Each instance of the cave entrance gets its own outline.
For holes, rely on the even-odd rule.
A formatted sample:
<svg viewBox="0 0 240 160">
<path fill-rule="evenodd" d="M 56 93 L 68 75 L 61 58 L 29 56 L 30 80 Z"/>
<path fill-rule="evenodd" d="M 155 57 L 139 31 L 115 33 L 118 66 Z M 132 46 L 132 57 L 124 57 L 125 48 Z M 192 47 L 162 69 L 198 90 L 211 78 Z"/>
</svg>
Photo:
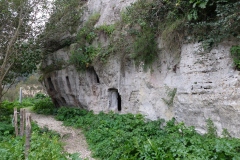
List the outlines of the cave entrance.
<svg viewBox="0 0 240 160">
<path fill-rule="evenodd" d="M 108 90 L 109 106 L 109 108 L 110 110 L 121 111 L 121 97 L 117 89 L 113 88 L 112 88 Z"/>
<path fill-rule="evenodd" d="M 59 108 L 60 106 L 60 105 L 57 100 L 58 99 L 53 98 L 52 101 L 53 99 L 53 103 L 56 108 Z"/>
<path fill-rule="evenodd" d="M 65 106 L 67 103 L 64 97 L 61 97 L 62 102 Z"/>
<path fill-rule="evenodd" d="M 70 77 L 66 76 L 67 85 L 70 92 L 72 91 L 71 88 L 71 87 L 70 83 L 69 78 Z"/>
<path fill-rule="evenodd" d="M 54 91 L 55 89 L 51 79 L 51 77 L 48 77 L 47 79 L 49 87 L 49 89 L 50 91 Z"/>
</svg>

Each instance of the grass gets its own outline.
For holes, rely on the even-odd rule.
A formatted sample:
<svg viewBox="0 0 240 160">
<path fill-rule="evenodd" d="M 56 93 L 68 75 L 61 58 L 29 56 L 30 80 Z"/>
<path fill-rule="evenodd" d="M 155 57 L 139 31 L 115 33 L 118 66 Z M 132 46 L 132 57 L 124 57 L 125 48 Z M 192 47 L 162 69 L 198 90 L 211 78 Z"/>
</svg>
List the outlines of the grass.
<svg viewBox="0 0 240 160">
<path fill-rule="evenodd" d="M 31 109 L 40 100 L 37 98 L 43 99 L 47 99 L 41 96 L 37 96 L 32 99 L 24 99 L 22 104 L 16 101 L 12 102 L 4 101 L 0 106 L 0 160 L 25 160 L 25 137 L 15 137 L 14 132 L 14 128 L 12 125 L 12 121 L 11 114 L 13 114 L 13 107 L 21 108 L 30 106 Z M 80 159 L 78 154 L 70 154 L 66 153 L 63 149 L 63 145 L 60 141 L 60 136 L 55 132 L 51 131 L 46 128 L 39 128 L 36 123 L 32 123 L 31 147 L 29 152 L 28 159 L 29 160 L 41 159 L 42 160 L 78 160 Z"/>
</svg>

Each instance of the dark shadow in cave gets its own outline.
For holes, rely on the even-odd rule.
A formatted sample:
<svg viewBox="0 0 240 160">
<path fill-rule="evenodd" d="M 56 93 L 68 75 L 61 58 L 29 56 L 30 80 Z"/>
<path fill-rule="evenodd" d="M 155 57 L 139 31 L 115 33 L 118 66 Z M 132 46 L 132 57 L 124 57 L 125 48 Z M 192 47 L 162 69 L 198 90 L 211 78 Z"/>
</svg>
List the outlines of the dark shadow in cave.
<svg viewBox="0 0 240 160">
<path fill-rule="evenodd" d="M 109 108 L 112 110 L 116 110 L 121 111 L 121 97 L 117 89 L 113 88 L 112 88 L 108 89 L 109 94 L 108 92 L 109 104 Z"/>
</svg>

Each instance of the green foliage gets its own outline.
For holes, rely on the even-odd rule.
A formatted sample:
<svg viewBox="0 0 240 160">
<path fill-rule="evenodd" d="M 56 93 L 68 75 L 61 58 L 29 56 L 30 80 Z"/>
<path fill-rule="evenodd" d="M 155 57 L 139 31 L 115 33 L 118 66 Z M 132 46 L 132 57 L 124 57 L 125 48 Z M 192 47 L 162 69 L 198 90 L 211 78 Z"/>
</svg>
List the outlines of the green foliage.
<svg viewBox="0 0 240 160">
<path fill-rule="evenodd" d="M 100 47 L 95 47 L 91 45 L 87 46 L 84 46 L 84 48 L 79 48 L 71 53 L 71 56 L 69 61 L 70 63 L 75 65 L 76 69 L 80 71 L 80 70 L 84 70 L 90 66 L 92 62 L 99 52 L 100 51 Z"/>
<path fill-rule="evenodd" d="M 143 62 L 143 66 L 145 70 L 154 62 L 157 57 L 158 53 L 157 43 L 155 37 L 155 35 L 150 31 L 142 31 L 144 32 L 140 33 L 137 35 L 133 45 L 133 53 L 129 56 L 134 59 L 137 65 L 140 65 L 141 62 Z"/>
<path fill-rule="evenodd" d="M 240 18 L 239 9 L 240 3 L 236 0 L 231 1 L 219 0 L 216 1 L 212 0 L 165 0 L 155 1 L 139 0 L 127 8 L 126 12 L 122 14 L 122 20 L 118 23 L 119 25 L 116 29 L 114 37 L 112 42 L 115 53 L 120 54 L 129 54 L 135 61 L 138 66 L 142 61 L 145 68 L 148 66 L 150 67 L 154 60 L 158 58 L 159 50 L 156 43 L 159 36 L 162 38 L 161 44 L 163 49 L 168 50 L 171 52 L 179 52 L 184 41 L 202 42 L 204 49 L 210 49 L 215 45 L 225 39 L 234 37 L 239 38 L 240 25 L 238 24 Z"/>
<path fill-rule="evenodd" d="M 91 65 L 92 62 L 96 56 L 97 56 L 101 49 L 100 47 L 95 47 L 97 46 L 92 45 L 93 40 L 97 37 L 97 32 L 94 26 L 97 22 L 100 16 L 98 13 L 91 15 L 88 21 L 84 24 L 77 34 L 76 39 L 77 44 L 78 48 L 73 51 L 72 51 L 69 62 L 71 63 L 69 64 L 74 64 L 78 71 L 79 70 L 84 70 Z"/>
<path fill-rule="evenodd" d="M 240 140 L 235 138 L 220 138 L 215 136 L 216 129 L 212 123 L 208 119 L 208 129 L 209 133 L 202 135 L 198 134 L 193 127 L 188 127 L 181 123 L 176 123 L 174 119 L 169 121 L 164 124 L 162 120 L 152 121 L 146 121 L 143 116 L 139 114 L 135 115 L 131 114 L 115 114 L 111 112 L 107 114 L 102 112 L 97 115 L 93 114 L 93 112 L 88 112 L 84 110 L 77 111 L 75 108 L 62 108 L 58 110 L 57 119 L 65 122 L 63 124 L 82 128 L 92 151 L 95 157 L 108 160 L 123 159 L 142 160 L 151 159 L 184 159 L 188 160 L 197 159 L 238 159 L 240 156 L 239 147 L 240 149 Z"/>
<path fill-rule="evenodd" d="M 12 119 L 10 116 L 13 112 L 13 108 L 16 107 L 20 108 L 28 106 L 21 103 L 4 101 L 1 105 L 0 108 L 0 160 L 23 160 L 25 159 L 24 155 L 25 151 L 25 137 L 15 137 L 14 132 L 14 128 L 12 125 Z M 46 160 L 78 160 L 80 159 L 78 154 L 68 154 L 63 151 L 62 145 L 59 141 L 60 136 L 56 132 L 50 131 L 46 128 L 39 128 L 36 123 L 32 123 L 32 127 L 31 146 L 28 159 L 31 160 L 39 159 Z M 46 99 L 44 96 L 39 94 L 36 97 L 37 100 L 41 100 Z M 34 104 L 34 100 L 28 100 L 30 101 Z"/>
<path fill-rule="evenodd" d="M 229 38 L 234 38 L 237 40 L 239 39 L 240 31 L 240 26 L 238 22 L 239 22 L 240 18 L 240 12 L 238 8 L 240 7 L 240 2 L 237 0 L 228 1 L 222 0 L 212 1 L 214 0 L 209 0 L 205 9 L 203 10 L 208 12 L 203 12 L 201 13 L 205 13 L 203 17 L 197 21 L 188 23 L 188 30 L 187 30 L 189 35 L 192 35 L 193 40 L 202 42 L 205 49 L 210 49 L 216 45 L 220 42 Z"/>
<path fill-rule="evenodd" d="M 77 43 L 79 43 L 81 45 L 91 44 L 94 39 L 96 36 L 94 25 L 96 24 L 100 17 L 100 14 L 96 13 L 92 15 L 91 15 L 88 20 L 88 21 L 85 22 L 80 30 L 78 31 L 76 39 Z"/>
<path fill-rule="evenodd" d="M 76 32 L 78 25 L 82 16 L 82 12 L 79 8 L 85 3 L 84 1 L 70 0 L 56 0 L 58 1 L 54 1 L 53 7 L 53 11 L 49 21 L 46 26 L 45 33 L 42 35 L 45 37 L 44 39 L 48 40 L 49 36 L 59 33 L 72 33 Z M 57 39 L 57 37 L 59 36 L 55 35 Z"/>
<path fill-rule="evenodd" d="M 53 61 L 50 65 L 43 67 L 41 64 L 40 71 L 44 74 L 46 74 L 54 71 L 63 69 L 67 64 L 64 60 L 53 60 Z"/>
<path fill-rule="evenodd" d="M 32 93 L 40 92 L 45 93 L 44 87 L 42 85 L 38 80 L 39 75 L 35 73 L 35 74 L 30 75 L 27 79 L 22 80 L 18 83 L 17 84 L 12 86 L 9 88 L 4 88 L 4 94 L 2 98 L 3 102 L 4 100 L 11 101 L 17 101 L 15 100 L 19 99 L 19 92 L 21 86 L 23 90 L 27 90 L 29 94 L 22 94 L 23 99 L 24 103 L 26 99 L 25 98 L 31 97 L 35 96 L 29 93 L 34 92 Z"/>
<path fill-rule="evenodd" d="M 14 130 L 14 128 L 10 122 L 11 121 L 2 121 L 0 124 L 0 140 L 1 142 L 2 138 L 1 136 L 6 135 L 13 134 Z"/>
<path fill-rule="evenodd" d="M 205 11 L 203 10 L 208 7 L 208 3 L 209 4 L 211 0 L 210 1 L 208 0 L 190 0 L 189 3 L 193 6 L 190 9 L 189 13 L 188 14 L 188 19 L 189 21 L 194 20 L 198 20 L 200 17 L 201 11 Z"/>
<path fill-rule="evenodd" d="M 49 97 L 41 99 L 39 99 L 39 100 L 35 102 L 35 104 L 33 108 L 33 112 L 34 111 L 39 114 L 51 115 L 56 113 L 56 109 L 53 103 Z"/>
<path fill-rule="evenodd" d="M 231 54 L 233 58 L 235 68 L 238 70 L 240 70 L 240 46 L 232 46 L 230 50 Z"/>
<path fill-rule="evenodd" d="M 156 17 L 151 14 L 152 6 L 154 3 L 146 1 L 147 0 L 139 0 L 139 1 L 133 4 L 129 7 L 128 7 L 126 12 L 122 14 L 121 29 L 120 27 L 121 32 L 126 33 L 128 34 L 126 35 L 117 37 L 120 39 L 123 39 L 123 41 L 115 40 L 123 44 L 114 45 L 116 46 L 115 50 L 119 50 L 121 53 L 124 49 L 123 53 L 128 54 L 130 54 L 130 57 L 135 60 L 136 64 L 136 65 L 140 65 L 142 61 L 144 69 L 147 69 L 154 61 L 154 60 L 158 58 L 158 51 L 156 36 L 157 38 L 157 22 Z M 125 46 L 121 49 L 117 49 L 118 47 L 122 47 L 122 45 Z M 127 37 L 129 38 L 124 38 L 122 37 Z M 129 43 L 127 44 L 124 43 Z"/>
<path fill-rule="evenodd" d="M 240 26 L 239 23 L 240 17 L 239 10 L 240 2 L 237 0 L 225 1 L 227 0 L 155 0 L 151 1 L 145 0 L 138 0 L 126 9 L 126 11 L 122 13 L 121 20 L 113 25 L 104 25 L 94 28 L 94 26 L 98 20 L 100 15 L 99 14 L 95 14 L 88 19 L 81 27 L 73 41 L 69 40 L 68 45 L 72 43 L 77 43 L 78 47 L 71 53 L 70 60 L 70 64 L 74 64 L 78 70 L 85 70 L 97 58 L 102 61 L 106 61 L 107 57 L 111 54 L 121 54 L 121 63 L 125 63 L 125 58 L 132 58 L 136 63 L 136 65 L 140 65 L 145 68 L 151 68 L 152 63 L 157 59 L 162 50 L 166 50 L 170 52 L 179 53 L 182 45 L 185 42 L 202 42 L 204 49 L 210 49 L 225 39 L 230 38 L 234 38 L 239 39 Z M 57 22 L 62 20 L 65 15 L 70 15 L 76 11 L 74 6 L 82 6 L 83 3 L 72 0 L 70 2 L 63 0 L 65 1 L 56 1 L 57 6 L 54 14 L 52 24 L 63 25 Z M 110 45 L 102 47 L 98 42 L 100 43 L 98 37 L 100 32 L 106 34 Z M 65 28 L 66 29 L 72 28 L 64 26 L 64 30 L 57 26 L 58 33 L 63 33 Z M 157 45 L 160 41 L 161 48 Z M 77 19 L 79 20 L 80 12 L 78 12 L 79 14 Z"/>
<path fill-rule="evenodd" d="M 115 25 L 113 24 L 111 25 L 102 25 L 96 28 L 98 31 L 101 31 L 109 36 L 113 33 L 115 29 Z"/>
<path fill-rule="evenodd" d="M 20 109 L 21 108 L 30 107 L 34 105 L 35 102 L 34 99 L 30 98 L 27 98 L 22 100 L 22 103 L 20 103 L 17 101 L 10 102 L 8 101 L 3 101 L 0 106 L 0 138 L 1 140 L 1 136 L 6 135 L 13 134 L 13 129 L 14 129 L 12 125 L 12 120 L 15 106 L 18 110 L 19 113 Z"/>
<path fill-rule="evenodd" d="M 81 110 L 77 108 L 71 108 L 65 107 L 61 107 L 57 112 L 58 114 L 56 115 L 56 119 L 63 121 L 69 119 L 73 116 L 84 116 L 89 113 L 87 112 L 89 111 L 84 110 Z"/>
<path fill-rule="evenodd" d="M 174 98 L 176 94 L 177 90 L 177 88 L 171 89 L 170 88 L 166 86 L 166 88 L 168 99 L 162 98 L 162 99 L 166 105 L 170 106 L 169 107 L 173 105 Z"/>
<path fill-rule="evenodd" d="M 207 136 L 211 138 L 217 137 L 217 134 L 216 129 L 217 129 L 215 125 L 214 127 L 214 124 L 212 120 L 210 119 L 208 119 L 206 120 L 207 124 Z"/>
<path fill-rule="evenodd" d="M 223 128 L 222 135 L 224 138 L 230 138 L 231 136 L 227 129 Z"/>
<path fill-rule="evenodd" d="M 37 99 L 43 99 L 48 97 L 44 94 L 42 93 L 37 93 L 34 98 Z"/>
<path fill-rule="evenodd" d="M 7 122 L 11 121 L 11 119 L 10 115 L 13 115 L 14 110 L 15 106 L 19 111 L 20 108 L 29 107 L 33 106 L 35 104 L 33 103 L 31 98 L 26 98 L 28 99 L 23 99 L 21 104 L 20 102 L 19 104 L 19 101 L 15 101 L 11 102 L 7 101 L 3 101 L 0 106 L 0 121 L 9 121 Z"/>
<path fill-rule="evenodd" d="M 42 133 L 35 128 L 32 134 L 31 139 L 31 146 L 28 157 L 29 160 L 41 159 L 44 160 L 60 160 L 58 159 L 65 160 L 70 159 L 75 160 L 80 159 L 75 155 L 71 155 L 64 152 L 63 153 L 63 148 L 61 143 L 59 141 L 59 137 L 56 135 L 50 132 L 42 132 Z M 0 136 L 2 139 L 0 142 L 0 150 L 1 160 L 17 160 L 15 159 L 21 160 L 25 160 L 24 156 L 25 142 L 24 138 L 18 137 L 13 137 L 9 135 L 2 137 Z"/>
<path fill-rule="evenodd" d="M 0 95 L 0 99 L 2 98 L 4 89 L 18 82 L 18 77 L 25 77 L 29 75 L 37 69 L 37 65 L 39 64 L 42 57 L 40 46 L 40 43 L 37 42 L 36 37 L 40 34 L 44 27 L 42 21 L 44 16 L 47 12 L 46 1 L 44 0 L 39 1 L 21 0 L 12 0 L 14 1 L 0 0 L 0 47 L 1 57 L 0 64 L 1 68 Z M 36 10 L 37 10 L 43 14 L 36 14 Z"/>
</svg>

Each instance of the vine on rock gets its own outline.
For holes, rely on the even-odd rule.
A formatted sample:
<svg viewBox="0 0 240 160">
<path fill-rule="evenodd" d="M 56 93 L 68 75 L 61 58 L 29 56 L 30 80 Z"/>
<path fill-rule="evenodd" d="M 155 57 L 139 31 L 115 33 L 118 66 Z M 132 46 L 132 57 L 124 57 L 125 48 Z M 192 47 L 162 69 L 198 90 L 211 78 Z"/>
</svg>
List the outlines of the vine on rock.
<svg viewBox="0 0 240 160">
<path fill-rule="evenodd" d="M 84 23 L 78 32 L 76 37 L 71 39 L 66 40 L 65 45 L 69 45 L 74 43 L 78 44 L 77 50 L 73 51 L 70 59 L 70 63 L 75 65 L 79 71 L 91 65 L 92 62 L 98 58 L 102 61 L 106 61 L 107 57 L 111 54 L 116 54 L 123 55 L 120 57 L 128 57 L 132 59 L 136 62 L 136 65 L 141 65 L 146 69 L 150 67 L 156 59 L 158 59 L 160 53 L 164 50 L 168 51 L 169 53 L 174 52 L 180 53 L 182 44 L 186 42 L 201 42 L 205 50 L 210 49 L 224 40 L 231 38 L 238 41 L 240 37 L 240 27 L 239 23 L 240 17 L 240 2 L 236 0 L 227 1 L 225 0 L 154 0 L 150 1 L 146 0 L 139 0 L 127 7 L 125 12 L 122 12 L 120 20 L 114 24 L 110 25 L 103 24 L 102 26 L 94 27 L 100 16 L 98 13 L 90 17 L 89 20 Z M 68 32 L 71 32 L 71 26 L 76 26 L 80 20 L 81 13 L 71 9 L 75 5 L 75 0 L 71 0 L 70 4 L 62 7 L 64 7 L 64 12 L 59 9 L 53 14 L 55 18 L 52 18 L 47 28 L 51 28 L 51 24 L 55 23 L 53 31 L 60 32 L 56 25 L 62 25 L 55 20 L 61 15 L 64 15 L 61 19 L 68 15 L 74 15 L 70 21 L 75 24 L 69 24 Z M 104 33 L 109 41 L 108 40 L 108 45 L 103 47 L 98 37 L 100 33 Z M 160 36 L 161 38 L 161 46 L 159 49 L 158 42 Z M 68 13 L 65 16 L 65 11 Z M 124 63 L 124 58 L 121 59 Z"/>
</svg>

